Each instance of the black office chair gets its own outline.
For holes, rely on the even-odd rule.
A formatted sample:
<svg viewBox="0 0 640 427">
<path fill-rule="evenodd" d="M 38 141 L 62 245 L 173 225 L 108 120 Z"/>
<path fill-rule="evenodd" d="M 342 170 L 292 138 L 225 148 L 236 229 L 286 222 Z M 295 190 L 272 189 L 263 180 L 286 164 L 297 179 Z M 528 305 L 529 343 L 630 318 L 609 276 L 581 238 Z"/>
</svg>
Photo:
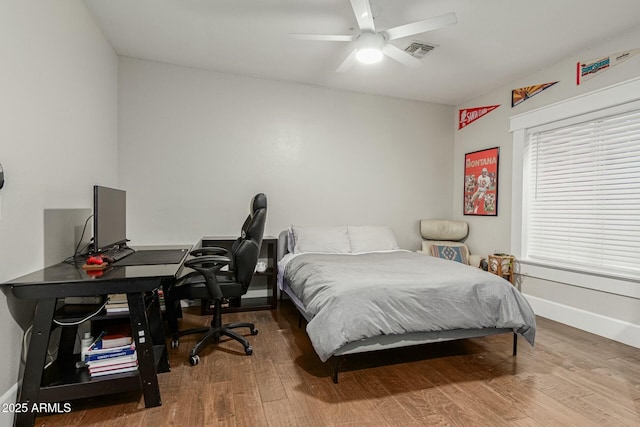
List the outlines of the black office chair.
<svg viewBox="0 0 640 427">
<path fill-rule="evenodd" d="M 177 347 L 181 336 L 198 333 L 204 333 L 204 335 L 191 351 L 188 358 L 192 366 L 198 364 L 200 351 L 211 342 L 218 342 L 222 335 L 235 339 L 244 346 L 245 354 L 251 355 L 253 350 L 249 342 L 242 336 L 231 330 L 242 327 L 248 327 L 252 336 L 259 332 L 252 323 L 244 323 L 222 324 L 221 315 L 223 302 L 232 298 L 238 298 L 246 293 L 253 276 L 260 252 L 265 227 L 267 204 L 266 196 L 261 193 L 252 198 L 251 212 L 242 226 L 241 235 L 233 244 L 230 251 L 217 247 L 204 247 L 190 252 L 195 258 L 187 260 L 184 265 L 195 270 L 182 278 L 173 288 L 170 294 L 170 301 L 176 301 L 187 299 L 214 299 L 213 317 L 210 327 L 205 327 L 176 332 L 173 336 L 171 348 Z M 229 265 L 229 271 L 220 271 L 225 265 Z"/>
</svg>

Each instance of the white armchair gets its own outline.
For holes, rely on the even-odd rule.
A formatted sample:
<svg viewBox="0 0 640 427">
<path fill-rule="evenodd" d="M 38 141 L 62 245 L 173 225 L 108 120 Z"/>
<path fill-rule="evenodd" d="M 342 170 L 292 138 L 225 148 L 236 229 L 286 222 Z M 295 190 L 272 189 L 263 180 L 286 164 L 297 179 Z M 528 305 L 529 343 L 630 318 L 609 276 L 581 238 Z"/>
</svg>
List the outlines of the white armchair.
<svg viewBox="0 0 640 427">
<path fill-rule="evenodd" d="M 420 228 L 422 239 L 422 249 L 417 251 L 426 255 L 443 257 L 442 253 L 447 253 L 447 247 L 456 248 L 461 248 L 458 250 L 452 250 L 450 259 L 460 255 L 461 261 L 469 265 L 480 267 L 481 261 L 486 258 L 476 255 L 471 255 L 467 245 L 463 242 L 468 235 L 469 229 L 468 223 L 461 221 L 439 220 L 426 220 L 424 219 L 420 221 Z"/>
</svg>

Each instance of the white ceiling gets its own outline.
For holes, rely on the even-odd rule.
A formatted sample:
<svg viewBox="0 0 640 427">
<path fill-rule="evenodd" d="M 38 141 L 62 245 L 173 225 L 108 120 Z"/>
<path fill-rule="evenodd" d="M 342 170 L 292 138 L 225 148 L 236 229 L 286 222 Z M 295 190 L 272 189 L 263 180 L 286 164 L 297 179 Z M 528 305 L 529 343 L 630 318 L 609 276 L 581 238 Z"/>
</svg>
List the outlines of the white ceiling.
<svg viewBox="0 0 640 427">
<path fill-rule="evenodd" d="M 422 59 L 422 66 L 416 69 L 405 67 L 387 57 L 380 63 L 372 65 L 358 64 L 347 73 L 335 73 L 336 69 L 352 49 L 348 43 L 293 40 L 288 33 L 358 34 L 357 25 L 349 0 L 85 0 L 90 12 L 115 50 L 120 55 L 260 78 L 297 82 L 340 89 L 453 105 L 458 105 L 510 82 L 589 48 L 598 43 L 625 33 L 640 25 L 640 0 L 372 0 L 376 29 L 380 30 L 452 12 L 456 12 L 458 24 L 416 36 L 392 41 L 395 45 L 404 49 L 412 39 L 438 46 Z"/>
</svg>

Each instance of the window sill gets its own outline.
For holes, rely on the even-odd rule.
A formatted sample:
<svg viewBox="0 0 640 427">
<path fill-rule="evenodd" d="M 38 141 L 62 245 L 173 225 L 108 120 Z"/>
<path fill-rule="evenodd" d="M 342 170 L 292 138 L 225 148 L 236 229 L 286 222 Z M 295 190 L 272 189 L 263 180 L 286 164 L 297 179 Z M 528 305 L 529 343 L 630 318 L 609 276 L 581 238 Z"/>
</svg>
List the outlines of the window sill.
<svg viewBox="0 0 640 427">
<path fill-rule="evenodd" d="M 620 277 L 600 272 L 587 273 L 547 264 L 531 261 L 524 259 L 517 259 L 520 269 L 517 273 L 524 276 L 557 282 L 594 290 L 633 298 L 640 299 L 640 285 L 637 278 L 630 277 Z"/>
</svg>

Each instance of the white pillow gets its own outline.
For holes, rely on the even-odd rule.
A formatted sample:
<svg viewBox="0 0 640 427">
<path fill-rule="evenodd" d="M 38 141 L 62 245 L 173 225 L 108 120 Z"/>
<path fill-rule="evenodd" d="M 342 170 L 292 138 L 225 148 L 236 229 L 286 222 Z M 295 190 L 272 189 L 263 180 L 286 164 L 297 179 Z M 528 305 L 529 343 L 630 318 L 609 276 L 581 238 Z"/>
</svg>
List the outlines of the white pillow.
<svg viewBox="0 0 640 427">
<path fill-rule="evenodd" d="M 389 250 L 395 250 L 399 249 L 397 242 L 392 230 L 388 227 L 384 226 L 348 226 L 348 230 L 351 247 L 351 252 L 355 253 L 376 251 Z"/>
<path fill-rule="evenodd" d="M 350 253 L 350 247 L 348 231 L 347 226 L 303 227 L 291 225 L 290 229 L 290 233 L 293 237 L 293 253 L 296 254 L 307 252 L 334 253 Z"/>
</svg>

